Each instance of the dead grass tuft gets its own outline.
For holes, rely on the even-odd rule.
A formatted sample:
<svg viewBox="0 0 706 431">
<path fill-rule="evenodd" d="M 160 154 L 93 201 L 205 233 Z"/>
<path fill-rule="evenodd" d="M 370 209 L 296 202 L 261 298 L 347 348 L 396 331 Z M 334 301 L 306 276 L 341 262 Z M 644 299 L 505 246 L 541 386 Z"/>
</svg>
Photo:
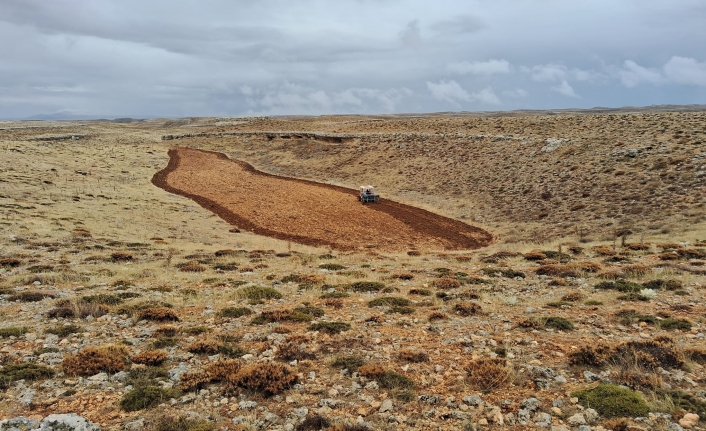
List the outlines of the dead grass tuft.
<svg viewBox="0 0 706 431">
<path fill-rule="evenodd" d="M 65 357 L 62 363 L 62 367 L 65 373 L 70 376 L 89 376 L 104 372 L 113 373 L 125 370 L 128 364 L 128 351 L 125 346 L 105 345 L 106 346 L 95 347 L 89 346 L 80 351 L 76 354 Z"/>
<path fill-rule="evenodd" d="M 496 358 L 486 358 L 473 361 L 467 364 L 464 369 L 468 374 L 467 381 L 475 388 L 485 393 L 500 389 L 509 384 L 510 380 L 511 372 L 510 368 L 504 359 Z"/>
</svg>

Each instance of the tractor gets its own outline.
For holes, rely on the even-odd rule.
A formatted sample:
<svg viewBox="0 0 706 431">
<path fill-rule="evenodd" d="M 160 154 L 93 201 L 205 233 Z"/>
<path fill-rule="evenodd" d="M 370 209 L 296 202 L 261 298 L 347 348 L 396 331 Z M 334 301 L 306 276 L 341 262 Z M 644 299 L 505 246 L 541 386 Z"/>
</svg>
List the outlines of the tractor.
<svg viewBox="0 0 706 431">
<path fill-rule="evenodd" d="M 367 203 L 379 203 L 380 197 L 379 199 L 379 194 L 374 194 L 374 187 L 370 185 L 366 186 L 360 186 L 360 194 L 358 200 L 364 204 Z"/>
</svg>

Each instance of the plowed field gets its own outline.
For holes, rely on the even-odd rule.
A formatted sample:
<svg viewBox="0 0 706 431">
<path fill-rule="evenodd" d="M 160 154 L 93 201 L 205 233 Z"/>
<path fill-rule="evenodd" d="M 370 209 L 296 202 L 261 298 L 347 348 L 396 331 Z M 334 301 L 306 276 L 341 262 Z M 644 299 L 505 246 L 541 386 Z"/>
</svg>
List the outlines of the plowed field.
<svg viewBox="0 0 706 431">
<path fill-rule="evenodd" d="M 357 199 L 357 191 L 335 186 L 308 181 L 276 176 L 258 171 L 246 163 L 230 159 L 224 154 L 184 148 L 174 148 L 169 151 L 170 159 L 168 166 L 153 176 L 152 183 L 169 192 L 190 198 L 233 225 L 257 234 L 314 246 L 326 246 L 340 250 L 352 250 L 368 248 L 387 251 L 402 251 L 412 249 L 439 250 L 455 250 L 474 249 L 489 245 L 494 239 L 493 235 L 482 229 L 414 207 L 384 199 L 378 204 L 360 204 Z"/>
</svg>

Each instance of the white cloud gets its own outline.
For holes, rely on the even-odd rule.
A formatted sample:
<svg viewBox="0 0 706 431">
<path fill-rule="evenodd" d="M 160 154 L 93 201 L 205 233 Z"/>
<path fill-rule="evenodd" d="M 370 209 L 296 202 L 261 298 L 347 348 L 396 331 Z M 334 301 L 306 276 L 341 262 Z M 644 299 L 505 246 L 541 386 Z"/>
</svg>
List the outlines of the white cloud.
<svg viewBox="0 0 706 431">
<path fill-rule="evenodd" d="M 492 59 L 484 62 L 477 61 L 473 62 L 464 61 L 460 62 L 447 64 L 447 68 L 450 72 L 462 75 L 466 74 L 483 75 L 488 75 L 508 73 L 510 72 L 511 67 L 509 62 L 503 59 L 501 60 Z"/>
<path fill-rule="evenodd" d="M 619 73 L 621 81 L 626 87 L 633 87 L 642 82 L 657 83 L 662 82 L 662 76 L 658 70 L 645 68 L 630 60 L 626 60 L 623 65 L 624 67 Z"/>
<path fill-rule="evenodd" d="M 253 88 L 247 85 L 243 85 L 239 87 L 239 88 L 242 94 L 248 96 L 252 96 L 254 93 Z"/>
<path fill-rule="evenodd" d="M 501 103 L 499 99 L 491 87 L 487 87 L 479 92 L 470 94 L 464 89 L 454 80 L 446 81 L 442 80 L 438 83 L 428 82 L 426 84 L 432 95 L 435 99 L 448 102 L 458 106 L 460 101 L 468 102 L 477 101 L 487 104 L 498 105 Z"/>
<path fill-rule="evenodd" d="M 413 49 L 417 49 L 421 47 L 422 42 L 421 33 L 418 20 L 411 20 L 406 26 L 399 34 L 399 37 L 404 47 Z"/>
<path fill-rule="evenodd" d="M 563 80 L 567 79 L 568 71 L 565 66 L 551 63 L 544 65 L 539 65 L 535 66 L 531 69 L 524 69 L 529 71 L 532 75 L 532 79 L 536 81 L 543 82 L 549 82 Z"/>
<path fill-rule="evenodd" d="M 465 90 L 454 80 L 448 81 L 441 80 L 439 83 L 435 83 L 427 81 L 426 84 L 435 99 L 449 102 L 455 104 L 459 101 L 470 101 L 471 97 L 467 91 Z"/>
<path fill-rule="evenodd" d="M 582 98 L 577 94 L 576 94 L 574 90 L 570 84 L 565 80 L 560 85 L 556 87 L 552 87 L 553 90 L 565 96 L 575 98 Z"/>
<path fill-rule="evenodd" d="M 669 81 L 682 84 L 702 86 L 706 86 L 706 62 L 702 63 L 692 58 L 673 56 L 663 67 L 665 76 Z"/>
</svg>

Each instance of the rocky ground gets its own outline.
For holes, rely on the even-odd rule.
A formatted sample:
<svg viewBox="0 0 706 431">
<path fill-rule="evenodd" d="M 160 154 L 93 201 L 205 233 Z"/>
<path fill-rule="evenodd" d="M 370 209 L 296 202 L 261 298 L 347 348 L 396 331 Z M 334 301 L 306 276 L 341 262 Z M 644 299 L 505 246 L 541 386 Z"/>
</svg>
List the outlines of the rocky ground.
<svg viewBox="0 0 706 431">
<path fill-rule="evenodd" d="M 503 241 L 483 250 L 454 252 L 411 248 L 406 252 L 351 252 L 309 247 L 230 231 L 231 227 L 195 203 L 152 186 L 149 179 L 167 164 L 166 150 L 175 142 L 160 137 L 174 132 L 158 121 L 141 124 L 40 125 L 23 123 L 4 124 L 0 144 L 6 164 L 0 169 L 0 420 L 0 429 L 46 429 L 61 420 L 76 429 L 206 430 L 211 429 L 353 430 L 374 429 L 486 429 L 655 430 L 701 429 L 706 411 L 706 340 L 704 296 L 706 281 L 706 235 L 698 222 L 673 225 L 670 231 L 619 231 L 607 240 L 572 235 L 550 242 Z M 285 143 L 265 137 L 212 138 L 209 149 L 225 145 L 223 138 L 241 142 L 227 151 L 257 165 L 266 155 L 256 155 L 258 138 L 285 149 Z M 418 120 L 439 125 L 420 130 L 417 120 L 401 119 L 411 132 L 447 133 L 460 118 Z M 317 119 L 323 133 L 354 133 L 344 127 L 362 127 L 358 119 Z M 171 123 L 181 133 L 221 127 L 216 120 Z M 684 215 L 699 208 L 700 186 L 694 181 L 684 202 Z M 682 174 L 671 166 L 663 178 L 658 170 L 644 171 L 666 183 Z M 205 136 L 179 139 L 178 145 L 207 147 Z M 307 159 L 291 157 L 277 162 L 293 170 Z M 702 114 L 663 114 L 665 124 L 678 124 L 677 116 Z M 639 226 L 663 222 L 647 212 Z M 555 122 L 555 117 L 527 117 L 523 122 Z M 614 177 L 596 172 L 595 182 L 606 185 Z M 563 229 L 547 216 L 546 229 L 559 233 Z M 260 119 L 285 131 L 282 119 Z M 230 121 L 217 133 L 232 133 L 233 124 L 248 124 Z M 704 147 L 688 142 L 692 159 Z M 310 170 L 320 173 L 321 159 Z"/>
</svg>

